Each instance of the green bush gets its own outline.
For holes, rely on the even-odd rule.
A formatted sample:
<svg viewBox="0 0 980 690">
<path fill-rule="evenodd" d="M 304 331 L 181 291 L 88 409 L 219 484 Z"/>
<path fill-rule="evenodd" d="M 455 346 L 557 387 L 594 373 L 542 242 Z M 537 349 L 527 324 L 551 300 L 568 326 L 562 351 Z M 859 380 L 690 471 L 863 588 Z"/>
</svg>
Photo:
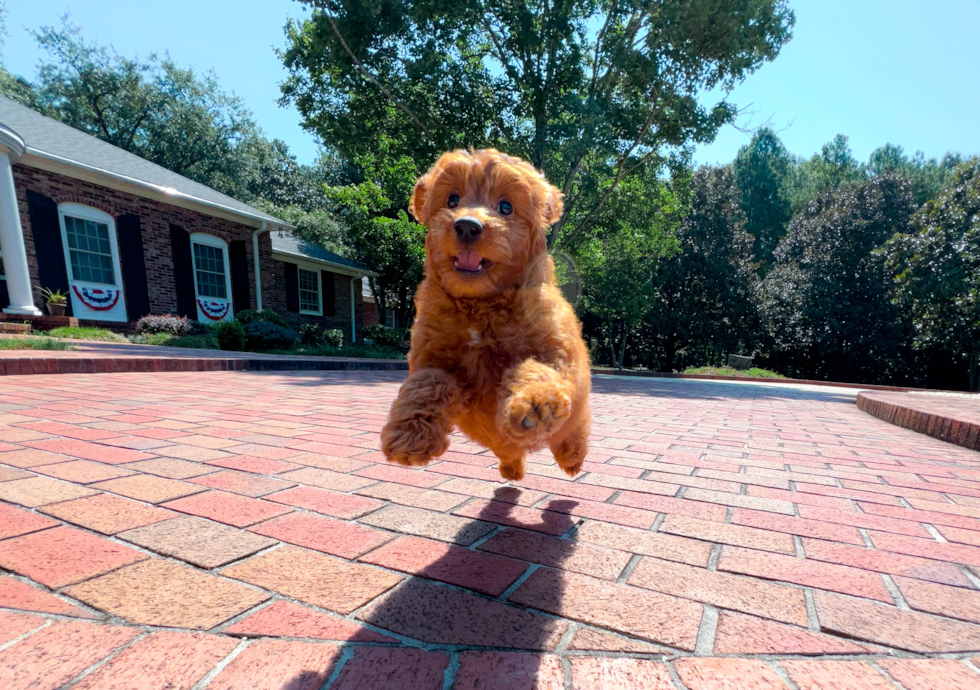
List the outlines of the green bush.
<svg viewBox="0 0 980 690">
<path fill-rule="evenodd" d="M 212 325 L 210 330 L 216 339 L 220 349 L 232 351 L 240 351 L 244 349 L 246 341 L 245 329 L 241 323 L 237 321 L 219 321 Z"/>
<path fill-rule="evenodd" d="M 344 341 L 344 335 L 342 330 L 338 329 L 331 329 L 325 331 L 322 335 L 320 342 L 327 347 L 342 348 Z"/>
<path fill-rule="evenodd" d="M 364 328 L 363 336 L 370 340 L 376 345 L 383 348 L 389 348 L 401 350 L 406 350 L 404 346 L 407 333 L 406 329 L 393 329 L 381 324 L 377 324 Z"/>
<path fill-rule="evenodd" d="M 135 331 L 137 335 L 164 333 L 173 336 L 182 336 L 190 334 L 190 327 L 188 318 L 165 313 L 164 315 L 148 315 L 144 316 L 138 320 L 135 326 Z"/>
<path fill-rule="evenodd" d="M 270 309 L 266 309 L 259 311 L 249 309 L 240 311 L 236 315 L 235 319 L 244 325 L 257 321 L 266 321 L 275 324 L 284 328 L 288 328 L 287 322 L 274 311 Z"/>
<path fill-rule="evenodd" d="M 319 324 L 311 323 L 305 323 L 300 326 L 299 330 L 300 340 L 303 345 L 313 346 L 317 344 L 320 335 L 319 331 L 320 327 Z"/>
<path fill-rule="evenodd" d="M 286 350 L 291 348 L 295 345 L 299 338 L 298 334 L 290 328 L 280 326 L 267 320 L 254 320 L 244 326 L 246 341 L 246 349 L 251 350 Z"/>
<path fill-rule="evenodd" d="M 205 349 L 220 349 L 217 339 L 211 334 L 206 336 L 193 336 L 171 337 L 162 344 L 167 346 L 174 347 Z"/>
</svg>

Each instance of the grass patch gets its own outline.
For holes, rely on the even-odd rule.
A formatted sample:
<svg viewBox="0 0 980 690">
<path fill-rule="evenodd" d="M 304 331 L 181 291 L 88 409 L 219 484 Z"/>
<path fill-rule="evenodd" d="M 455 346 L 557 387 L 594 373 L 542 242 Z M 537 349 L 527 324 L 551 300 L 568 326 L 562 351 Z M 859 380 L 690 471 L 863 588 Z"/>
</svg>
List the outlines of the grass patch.
<svg viewBox="0 0 980 690">
<path fill-rule="evenodd" d="M 165 333 L 154 333 L 150 334 L 142 334 L 131 336 L 128 341 L 137 344 L 143 344 L 174 347 L 206 349 L 219 349 L 216 337 L 212 335 L 188 336 L 176 336 Z"/>
<path fill-rule="evenodd" d="M 728 367 L 706 367 L 687 368 L 683 373 L 687 374 L 758 378 L 786 379 L 784 375 L 757 367 L 753 367 L 747 370 L 738 370 Z"/>
<path fill-rule="evenodd" d="M 300 346 L 292 350 L 272 350 L 262 351 L 268 354 L 294 355 L 305 356 L 325 356 L 334 357 L 357 358 L 391 359 L 402 360 L 406 359 L 406 355 L 398 350 L 370 345 L 346 345 L 339 348 L 324 346 Z"/>
<path fill-rule="evenodd" d="M 130 342 L 124 336 L 105 329 L 90 327 L 58 327 L 47 332 L 46 335 L 55 338 L 89 340 L 107 342 L 126 343 Z"/>
<path fill-rule="evenodd" d="M 0 350 L 74 350 L 75 348 L 69 343 L 50 338 L 36 337 L 29 338 L 6 338 L 0 339 Z"/>
</svg>

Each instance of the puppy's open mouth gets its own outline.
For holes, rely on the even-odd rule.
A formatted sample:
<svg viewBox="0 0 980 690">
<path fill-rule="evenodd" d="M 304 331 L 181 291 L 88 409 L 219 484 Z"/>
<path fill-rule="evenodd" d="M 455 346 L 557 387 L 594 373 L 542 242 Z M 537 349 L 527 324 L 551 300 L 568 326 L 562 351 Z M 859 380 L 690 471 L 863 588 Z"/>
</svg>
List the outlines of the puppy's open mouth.
<svg viewBox="0 0 980 690">
<path fill-rule="evenodd" d="M 489 269 L 493 262 L 489 259 L 483 258 L 475 252 L 471 251 L 464 251 L 453 257 L 453 264 L 456 271 L 460 273 L 474 275 L 482 273 Z"/>
</svg>

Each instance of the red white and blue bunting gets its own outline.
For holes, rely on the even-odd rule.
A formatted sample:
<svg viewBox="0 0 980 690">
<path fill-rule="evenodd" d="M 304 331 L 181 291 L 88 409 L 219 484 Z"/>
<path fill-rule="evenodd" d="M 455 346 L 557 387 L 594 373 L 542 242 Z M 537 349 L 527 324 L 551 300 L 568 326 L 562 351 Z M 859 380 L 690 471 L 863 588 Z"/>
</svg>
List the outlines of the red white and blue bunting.
<svg viewBox="0 0 980 690">
<path fill-rule="evenodd" d="M 87 307 L 96 311 L 107 311 L 112 309 L 117 303 L 121 294 L 121 289 L 101 289 L 81 287 L 72 285 L 72 289 L 80 301 Z"/>
<path fill-rule="evenodd" d="M 197 302 L 202 313 L 208 318 L 215 321 L 223 319 L 228 313 L 231 306 L 229 302 L 217 302 L 198 299 Z"/>
</svg>

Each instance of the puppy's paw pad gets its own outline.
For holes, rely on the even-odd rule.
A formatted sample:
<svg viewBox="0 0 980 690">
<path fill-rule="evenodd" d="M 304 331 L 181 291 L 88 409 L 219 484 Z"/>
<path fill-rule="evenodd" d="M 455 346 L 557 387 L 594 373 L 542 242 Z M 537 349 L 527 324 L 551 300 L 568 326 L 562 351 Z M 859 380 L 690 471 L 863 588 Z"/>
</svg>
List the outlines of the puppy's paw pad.
<svg viewBox="0 0 980 690">
<path fill-rule="evenodd" d="M 507 400 L 504 410 L 504 424 L 509 426 L 512 434 L 519 436 L 546 436 L 557 430 L 570 415 L 570 402 L 565 395 L 545 389 L 534 391 L 526 391 L 514 394 Z"/>
</svg>

